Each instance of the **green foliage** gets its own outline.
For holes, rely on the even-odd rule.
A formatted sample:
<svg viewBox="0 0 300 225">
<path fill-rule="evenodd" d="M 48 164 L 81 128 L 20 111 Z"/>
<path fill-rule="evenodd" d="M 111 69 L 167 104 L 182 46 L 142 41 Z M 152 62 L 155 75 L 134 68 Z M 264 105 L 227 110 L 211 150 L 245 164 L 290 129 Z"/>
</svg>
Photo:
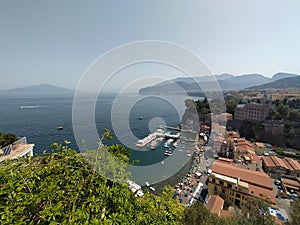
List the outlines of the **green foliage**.
<svg viewBox="0 0 300 225">
<path fill-rule="evenodd" d="M 285 99 L 282 101 L 277 100 L 273 102 L 273 103 L 275 107 L 270 113 L 269 117 L 272 119 L 281 120 L 286 120 L 298 122 L 300 121 L 300 112 L 298 111 L 300 107 L 300 99 L 289 101 L 286 99 Z"/>
<path fill-rule="evenodd" d="M 254 133 L 255 127 L 255 122 L 245 121 L 243 121 L 243 125 L 241 127 L 239 131 L 240 131 L 241 138 L 242 137 L 244 137 L 249 140 L 251 139 L 255 139 L 255 131 Z"/>
<path fill-rule="evenodd" d="M 219 218 L 215 215 L 211 214 L 204 206 L 202 203 L 198 202 L 187 208 L 186 208 L 184 212 L 183 224 L 186 225 L 205 225 L 216 224 L 216 225 L 220 224 L 224 224 L 224 222 L 225 220 Z"/>
<path fill-rule="evenodd" d="M 268 207 L 270 207 L 270 205 L 266 202 L 260 199 L 252 199 L 251 209 L 243 207 L 241 214 L 237 213 L 235 217 L 232 219 L 233 223 L 231 224 L 236 224 L 236 225 L 240 224 L 247 225 L 253 225 L 257 224 L 264 225 L 276 225 L 276 224 L 269 212 Z"/>
<path fill-rule="evenodd" d="M 290 212 L 292 221 L 289 222 L 290 225 L 298 225 L 300 220 L 300 213 L 299 215 L 300 209 L 300 201 L 299 199 L 290 203 Z"/>
<path fill-rule="evenodd" d="M 237 101 L 233 99 L 229 100 L 226 101 L 224 106 L 224 101 L 223 101 L 220 99 L 215 99 L 209 102 L 207 98 L 202 99 L 204 100 L 197 100 L 195 101 L 191 99 L 187 99 L 185 102 L 185 105 L 187 109 L 192 109 L 196 108 L 198 113 L 201 115 L 204 115 L 212 112 L 213 113 L 217 115 L 226 112 L 224 111 L 231 113 L 233 115 L 237 106 Z"/>
<path fill-rule="evenodd" d="M 0 166 L 0 216 L 1 224 L 117 224 L 178 224 L 183 214 L 183 206 L 171 198 L 170 188 L 165 190 L 161 196 L 157 196 L 147 193 L 141 198 L 135 198 L 126 185 L 115 183 L 105 178 L 95 171 L 82 155 L 73 150 L 63 147 L 58 151 L 51 154 L 42 156 L 35 158 L 21 158 L 17 160 L 2 162 Z M 127 161 L 128 154 L 122 146 L 110 146 L 108 151 L 116 154 L 121 161 Z M 124 152 L 124 156 L 121 156 L 121 152 Z"/>
<path fill-rule="evenodd" d="M 287 105 L 281 104 L 277 107 L 276 111 L 277 109 L 278 114 L 276 119 L 280 120 L 284 120 L 285 119 L 288 117 L 289 110 L 289 106 Z"/>
<path fill-rule="evenodd" d="M 294 110 L 293 110 L 291 111 L 290 111 L 288 116 L 287 119 L 291 121 L 294 121 L 299 122 L 300 120 L 300 113 L 298 111 Z"/>
<path fill-rule="evenodd" d="M 229 99 L 231 100 L 227 100 L 226 103 L 226 110 L 227 112 L 232 114 L 233 116 L 235 113 L 235 112 L 237 105 L 237 101 L 234 99 Z"/>
<path fill-rule="evenodd" d="M 9 133 L 0 133 L 0 148 L 4 147 L 11 144 L 16 141 L 17 141 L 17 136 L 15 134 Z"/>
</svg>

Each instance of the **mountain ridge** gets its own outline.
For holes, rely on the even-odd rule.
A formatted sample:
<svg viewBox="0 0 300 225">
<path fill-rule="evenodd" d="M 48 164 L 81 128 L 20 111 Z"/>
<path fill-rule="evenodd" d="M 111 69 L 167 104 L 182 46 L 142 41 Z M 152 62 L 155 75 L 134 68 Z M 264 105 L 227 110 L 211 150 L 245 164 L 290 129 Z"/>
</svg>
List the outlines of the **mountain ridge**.
<svg viewBox="0 0 300 225">
<path fill-rule="evenodd" d="M 5 90 L 0 90 L 0 96 L 3 97 L 35 97 L 39 96 L 43 97 L 50 96 L 48 97 L 67 96 L 73 96 L 75 92 L 72 90 L 65 88 L 46 83 L 43 83 L 43 84 L 27 86 L 18 88 L 7 89 Z"/>
<path fill-rule="evenodd" d="M 205 91 L 210 89 L 216 91 L 216 89 L 224 91 L 237 90 L 241 90 L 252 87 L 261 85 L 279 80 L 285 77 L 295 77 L 299 76 L 298 74 L 278 72 L 270 78 L 258 73 L 248 74 L 244 74 L 237 76 L 231 74 L 225 73 L 218 75 L 211 75 L 199 77 L 179 77 L 174 79 L 170 81 L 166 81 L 161 83 L 143 88 L 139 89 L 139 94 L 163 94 L 180 93 L 203 92 L 201 87 L 205 87 Z"/>
<path fill-rule="evenodd" d="M 247 88 L 247 90 L 253 90 L 270 89 L 276 89 L 293 88 L 300 88 L 300 76 L 296 76 L 294 77 L 290 77 L 282 78 L 278 80 L 272 82 L 257 86 L 255 86 Z"/>
</svg>

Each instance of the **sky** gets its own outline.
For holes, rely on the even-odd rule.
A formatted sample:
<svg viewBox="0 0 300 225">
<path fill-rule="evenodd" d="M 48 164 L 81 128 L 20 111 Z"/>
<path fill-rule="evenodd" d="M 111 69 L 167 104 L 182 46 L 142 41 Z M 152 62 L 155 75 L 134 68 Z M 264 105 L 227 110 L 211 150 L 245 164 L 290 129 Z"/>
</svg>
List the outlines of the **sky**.
<svg viewBox="0 0 300 225">
<path fill-rule="evenodd" d="M 117 46 L 132 42 L 146 40 L 160 40 L 181 45 L 197 54 L 214 74 L 229 73 L 236 75 L 254 73 L 259 73 L 269 77 L 275 73 L 281 71 L 300 74 L 300 13 L 300 0 L 243 0 L 207 0 L 181 1 L 177 0 L 127 1 L 107 1 L 49 0 L 1 0 L 0 5 L 0 90 L 44 83 L 49 83 L 55 85 L 72 89 L 76 88 L 87 68 L 99 57 Z M 118 77 L 109 87 L 122 86 L 132 73 L 161 74 L 166 78 L 181 76 L 181 72 L 165 66 L 151 66 L 147 65 L 129 69 L 127 73 L 121 71 Z"/>
</svg>

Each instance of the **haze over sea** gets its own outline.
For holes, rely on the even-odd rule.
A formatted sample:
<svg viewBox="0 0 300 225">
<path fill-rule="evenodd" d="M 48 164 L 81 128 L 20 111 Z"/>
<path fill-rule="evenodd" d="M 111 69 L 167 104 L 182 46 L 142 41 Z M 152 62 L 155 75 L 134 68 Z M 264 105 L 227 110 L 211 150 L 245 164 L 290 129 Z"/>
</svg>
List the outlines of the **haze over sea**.
<svg viewBox="0 0 300 225">
<path fill-rule="evenodd" d="M 62 143 L 66 140 L 70 141 L 69 148 L 78 149 L 74 136 L 72 124 L 72 110 L 73 98 L 0 98 L 0 128 L 1 132 L 10 132 L 14 133 L 18 136 L 26 136 L 28 143 L 35 143 L 34 154 L 37 155 L 43 154 L 43 150 L 51 151 L 50 145 L 55 142 Z M 115 100 L 115 94 L 102 94 L 98 99 L 96 106 L 95 117 L 97 130 L 100 135 L 106 127 L 114 132 L 118 128 L 118 133 L 125 136 L 130 136 L 131 131 L 139 140 L 146 136 L 160 125 L 162 121 L 169 126 L 177 126 L 180 122 L 184 109 L 184 100 L 187 96 L 167 96 L 174 102 L 179 103 L 179 109 L 174 107 L 174 105 L 162 98 L 156 97 L 146 97 L 136 102 L 130 110 L 129 114 L 129 118 L 124 118 L 124 109 L 121 104 L 127 105 L 139 97 L 136 95 L 129 94 L 121 97 L 118 101 L 117 116 L 125 126 L 116 127 L 112 128 L 111 117 L 111 110 Z M 155 151 L 142 151 L 132 150 L 134 143 L 131 143 L 132 146 L 126 146 L 131 149 L 131 158 L 140 160 L 141 165 L 154 164 L 152 163 L 161 161 L 164 157 L 161 144 Z M 124 144 L 119 141 L 118 137 L 114 136 L 113 140 L 104 144 Z M 92 99 L 85 99 L 81 102 L 83 113 L 85 104 Z M 129 122 L 130 131 L 126 129 L 125 124 Z M 63 130 L 57 130 L 57 126 L 63 126 Z M 89 132 L 88 126 L 85 131 L 79 132 Z M 97 146 L 87 146 L 91 148 Z"/>
</svg>

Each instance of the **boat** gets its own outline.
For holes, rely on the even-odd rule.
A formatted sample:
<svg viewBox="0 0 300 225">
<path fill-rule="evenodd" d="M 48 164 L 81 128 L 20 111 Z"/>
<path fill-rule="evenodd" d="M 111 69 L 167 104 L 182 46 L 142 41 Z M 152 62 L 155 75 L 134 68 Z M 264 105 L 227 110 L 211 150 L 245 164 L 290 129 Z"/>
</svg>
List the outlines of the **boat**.
<svg viewBox="0 0 300 225">
<path fill-rule="evenodd" d="M 187 157 L 191 157 L 191 153 L 188 149 L 186 152 Z"/>
<path fill-rule="evenodd" d="M 149 189 L 153 191 L 157 190 L 155 188 L 151 186 Z"/>
<path fill-rule="evenodd" d="M 178 140 L 172 145 L 176 148 L 177 147 L 179 142 L 181 141 L 179 140 Z"/>
<path fill-rule="evenodd" d="M 62 130 L 64 128 L 62 126 L 58 126 L 57 129 L 58 130 Z"/>
<path fill-rule="evenodd" d="M 137 119 L 142 120 L 143 120 L 143 117 L 141 116 Z"/>
<path fill-rule="evenodd" d="M 154 134 L 149 134 L 148 136 L 142 139 L 137 141 L 136 146 L 139 147 L 143 147 L 145 146 L 156 138 L 156 135 Z"/>
<path fill-rule="evenodd" d="M 149 182 L 146 181 L 145 183 L 148 188 L 150 186 Z"/>
<path fill-rule="evenodd" d="M 172 154 L 172 152 L 170 151 L 166 151 L 165 150 L 164 155 L 169 156 L 173 155 Z"/>
<path fill-rule="evenodd" d="M 150 142 L 150 149 L 152 149 L 152 150 L 156 148 L 158 144 L 159 144 L 163 141 L 163 137 L 158 137 L 160 138 L 157 138 Z"/>
</svg>

